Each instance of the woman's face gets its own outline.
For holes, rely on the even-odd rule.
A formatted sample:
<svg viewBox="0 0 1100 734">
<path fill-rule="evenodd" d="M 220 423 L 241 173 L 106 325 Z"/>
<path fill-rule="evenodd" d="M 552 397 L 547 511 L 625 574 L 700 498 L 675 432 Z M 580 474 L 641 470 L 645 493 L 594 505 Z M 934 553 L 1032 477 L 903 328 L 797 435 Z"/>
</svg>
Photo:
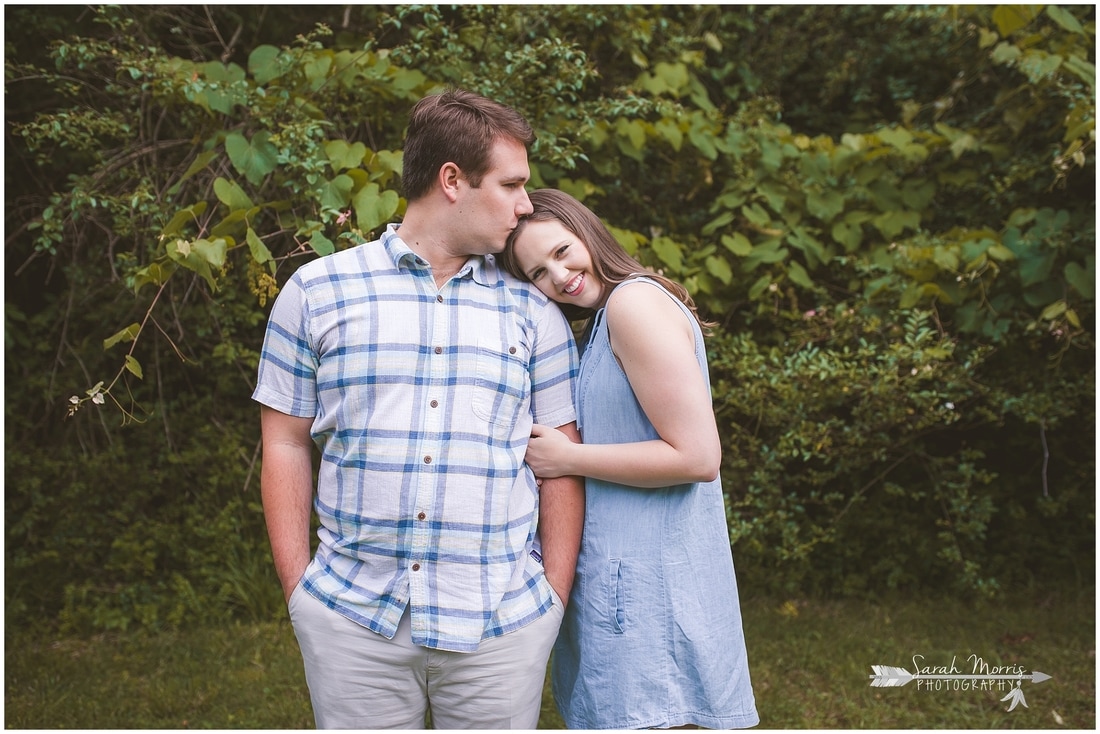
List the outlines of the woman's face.
<svg viewBox="0 0 1100 734">
<path fill-rule="evenodd" d="M 603 305 L 605 288 L 594 272 L 588 246 L 556 220 L 538 220 L 527 222 L 513 244 L 513 254 L 522 271 L 533 284 L 550 299 L 563 304 L 572 304 L 581 308 L 596 309 Z"/>
</svg>

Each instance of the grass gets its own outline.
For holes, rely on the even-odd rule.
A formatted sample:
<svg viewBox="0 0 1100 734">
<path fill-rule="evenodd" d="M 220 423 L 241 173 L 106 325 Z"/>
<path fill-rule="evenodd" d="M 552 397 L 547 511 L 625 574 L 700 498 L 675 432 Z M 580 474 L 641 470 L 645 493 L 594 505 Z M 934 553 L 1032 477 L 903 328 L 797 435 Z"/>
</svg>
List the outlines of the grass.
<svg viewBox="0 0 1100 734">
<path fill-rule="evenodd" d="M 904 599 L 887 602 L 746 599 L 743 611 L 754 688 L 763 728 L 867 729 L 955 728 L 1094 729 L 1096 724 L 1095 687 L 1095 599 L 1092 593 L 1065 593 L 978 604 L 950 600 Z M 5 727 L 19 729 L 312 728 L 313 722 L 296 643 L 287 620 L 180 632 L 108 634 L 86 639 L 52 639 L 8 629 L 5 653 Z M 954 665 L 963 673 L 971 673 L 970 654 L 981 656 L 989 665 L 1017 665 L 1029 672 L 1038 669 L 1054 678 L 1041 684 L 1022 683 L 1027 705 L 1009 712 L 1001 699 L 1008 691 L 918 690 L 916 682 L 894 688 L 871 688 L 871 665 L 889 665 L 914 671 L 913 655 L 924 655 L 926 665 Z M 546 691 L 540 728 L 561 728 L 562 724 Z"/>
</svg>

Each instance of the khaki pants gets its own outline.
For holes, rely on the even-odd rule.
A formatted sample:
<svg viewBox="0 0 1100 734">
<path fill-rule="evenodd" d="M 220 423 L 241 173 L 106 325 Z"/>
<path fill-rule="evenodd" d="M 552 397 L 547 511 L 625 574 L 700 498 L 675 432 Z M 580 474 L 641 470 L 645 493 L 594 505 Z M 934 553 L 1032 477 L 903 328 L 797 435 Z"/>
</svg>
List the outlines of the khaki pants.
<svg viewBox="0 0 1100 734">
<path fill-rule="evenodd" d="M 326 729 L 423 729 L 428 708 L 435 729 L 536 729 L 539 717 L 546 665 L 565 610 L 555 594 L 553 608 L 539 620 L 509 634 L 483 641 L 476 652 L 466 653 L 435 650 L 414 645 L 411 640 L 409 614 L 407 609 L 392 641 L 337 614 L 298 586 L 290 597 L 289 612 L 302 654 L 317 728 Z"/>
</svg>

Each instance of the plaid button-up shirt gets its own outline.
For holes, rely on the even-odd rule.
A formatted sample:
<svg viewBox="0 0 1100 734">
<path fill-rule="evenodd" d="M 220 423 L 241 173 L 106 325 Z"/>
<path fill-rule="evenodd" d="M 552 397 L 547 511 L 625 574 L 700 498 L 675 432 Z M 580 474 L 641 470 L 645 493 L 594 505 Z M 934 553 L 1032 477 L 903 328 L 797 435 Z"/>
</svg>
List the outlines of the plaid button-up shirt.
<svg viewBox="0 0 1100 734">
<path fill-rule="evenodd" d="M 442 288 L 436 288 L 430 267 L 405 245 L 392 224 L 380 239 L 316 260 L 298 269 L 272 306 L 253 399 L 288 415 L 313 418 L 312 435 L 321 452 L 315 507 L 320 522 L 318 551 L 304 574 L 303 588 L 335 611 L 391 639 L 408 604 L 414 643 L 454 651 L 474 651 L 482 639 L 503 634 L 535 621 L 553 605 L 537 551 L 538 487 L 523 460 L 532 422 L 556 426 L 574 421 L 573 387 L 578 361 L 568 325 L 558 309 L 536 289 L 499 269 L 492 257 L 474 258 Z"/>
</svg>

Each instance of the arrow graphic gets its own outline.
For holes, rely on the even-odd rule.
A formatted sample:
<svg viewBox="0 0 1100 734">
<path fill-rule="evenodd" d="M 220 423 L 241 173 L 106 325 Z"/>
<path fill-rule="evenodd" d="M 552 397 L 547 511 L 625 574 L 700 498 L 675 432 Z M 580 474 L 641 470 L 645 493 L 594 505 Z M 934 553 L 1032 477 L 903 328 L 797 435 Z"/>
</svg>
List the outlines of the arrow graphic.
<svg viewBox="0 0 1100 734">
<path fill-rule="evenodd" d="M 915 679 L 931 680 L 1030 680 L 1034 685 L 1051 679 L 1052 677 L 1039 671 L 1034 671 L 1030 674 L 1018 675 L 977 675 L 959 674 L 927 675 L 915 675 L 903 668 L 891 666 L 872 665 L 873 674 L 869 676 L 871 687 L 898 687 L 903 686 Z"/>
</svg>

